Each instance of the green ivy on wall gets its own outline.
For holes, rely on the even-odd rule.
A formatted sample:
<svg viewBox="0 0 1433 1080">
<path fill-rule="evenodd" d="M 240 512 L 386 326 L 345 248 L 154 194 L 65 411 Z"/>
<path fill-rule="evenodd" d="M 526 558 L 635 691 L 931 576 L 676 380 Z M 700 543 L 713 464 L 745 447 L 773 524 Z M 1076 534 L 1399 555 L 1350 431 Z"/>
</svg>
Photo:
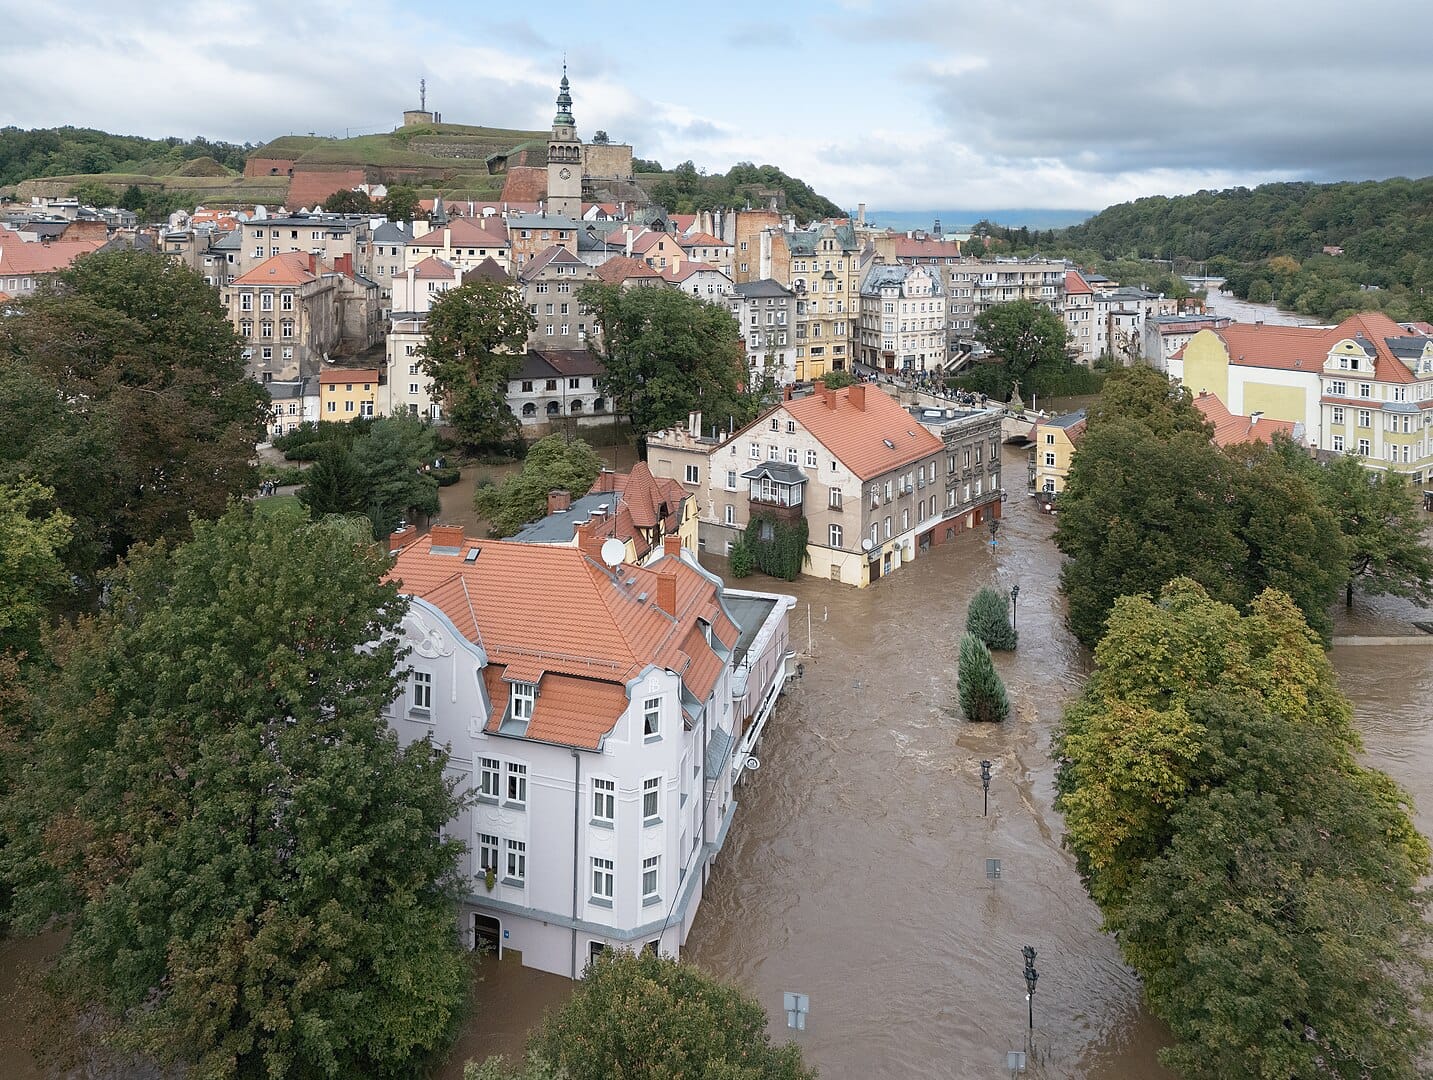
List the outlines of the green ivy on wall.
<svg viewBox="0 0 1433 1080">
<path fill-rule="evenodd" d="M 787 581 L 795 580 L 809 557 L 807 547 L 809 532 L 807 523 L 803 516 L 793 523 L 785 523 L 766 515 L 754 515 L 742 535 L 734 544 L 730 553 L 730 566 L 733 576 L 739 578 L 747 576 L 756 570 Z"/>
</svg>

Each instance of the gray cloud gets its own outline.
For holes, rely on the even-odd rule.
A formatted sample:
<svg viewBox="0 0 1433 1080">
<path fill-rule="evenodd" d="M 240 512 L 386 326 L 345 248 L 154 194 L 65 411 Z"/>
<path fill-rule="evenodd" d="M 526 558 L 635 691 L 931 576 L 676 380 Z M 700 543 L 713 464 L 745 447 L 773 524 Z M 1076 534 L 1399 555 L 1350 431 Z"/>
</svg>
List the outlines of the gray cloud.
<svg viewBox="0 0 1433 1080">
<path fill-rule="evenodd" d="M 1085 4 L 985 5 L 963 8 L 959 22 L 941 18 L 944 4 L 908 4 L 864 21 L 867 34 L 893 42 L 932 42 L 930 69 L 910 81 L 925 88 L 952 136 L 980 154 L 1003 160 L 1056 159 L 1084 172 L 1105 176 L 1152 170 L 1237 170 L 1319 178 L 1360 178 L 1433 173 L 1433 67 L 1399 42 L 1424 39 L 1433 22 L 1423 0 L 1376 0 L 1353 10 L 1345 4 L 1215 0 L 1176 10 L 1164 5 L 1100 0 Z M 946 52 L 979 53 L 987 66 L 963 65 L 944 75 L 939 68 Z"/>
</svg>

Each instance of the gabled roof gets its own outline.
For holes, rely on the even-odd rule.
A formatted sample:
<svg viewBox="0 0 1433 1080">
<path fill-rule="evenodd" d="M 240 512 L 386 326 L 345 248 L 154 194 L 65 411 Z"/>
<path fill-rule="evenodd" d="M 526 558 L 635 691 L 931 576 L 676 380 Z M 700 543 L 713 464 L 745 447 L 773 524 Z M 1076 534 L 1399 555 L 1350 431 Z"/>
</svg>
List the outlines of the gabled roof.
<svg viewBox="0 0 1433 1080">
<path fill-rule="evenodd" d="M 576 349 L 568 350 L 549 349 L 545 350 L 530 350 L 523 355 L 519 370 L 514 379 L 541 379 L 557 377 L 598 376 L 605 374 L 605 367 L 599 359 L 587 349 Z"/>
<path fill-rule="evenodd" d="M 462 279 L 465 284 L 474 281 L 493 281 L 503 283 L 510 283 L 513 278 L 489 255 L 475 266 L 465 272 Z"/>
<path fill-rule="evenodd" d="M 717 237 L 705 232 L 697 232 L 678 236 L 677 241 L 680 247 L 685 248 L 697 246 L 731 248 L 731 244 Z"/>
<path fill-rule="evenodd" d="M 1093 295 L 1093 291 L 1079 271 L 1070 270 L 1065 273 L 1065 293 L 1070 294 L 1080 295 L 1087 294 Z"/>
<path fill-rule="evenodd" d="M 625 474 L 603 471 L 594 483 L 591 493 L 611 492 L 620 496 L 622 502 L 631 512 L 633 523 L 644 528 L 651 528 L 664 521 L 675 527 L 680 517 L 680 506 L 688 494 L 682 485 L 672 478 L 654 476 L 646 462 L 639 461 Z"/>
<path fill-rule="evenodd" d="M 1231 413 L 1217 395 L 1201 391 L 1195 397 L 1193 403 L 1214 427 L 1213 442 L 1216 446 L 1222 447 L 1251 442 L 1272 443 L 1275 434 L 1281 433 L 1292 438 L 1296 437 L 1296 428 L 1302 427 L 1291 421 L 1274 420 L 1262 417 L 1254 418 Z"/>
<path fill-rule="evenodd" d="M 520 735 L 530 739 L 595 751 L 629 704 L 625 685 L 651 666 L 677 673 L 694 697 L 705 702 L 722 670 L 722 659 L 706 641 L 698 620 L 708 621 L 717 640 L 729 651 L 740 633 L 722 609 L 719 588 L 706 575 L 680 558 L 667 556 L 649 568 L 623 564 L 610 571 L 578 547 L 466 539 L 435 553 L 432 534 L 400 551 L 388 576 L 403 593 L 436 605 L 488 655 L 484 681 L 493 703 L 486 730 L 498 731 L 507 710 L 510 681 L 537 681 L 539 692 L 532 718 Z M 669 574 L 676 595 L 672 614 L 658 606 L 658 578 Z"/>
<path fill-rule="evenodd" d="M 1375 360 L 1374 378 L 1379 381 L 1401 383 L 1414 382 L 1415 375 L 1400 358 L 1390 340 L 1400 340 L 1408 336 L 1405 329 L 1382 312 L 1366 312 L 1348 317 L 1335 327 L 1284 326 L 1237 323 L 1211 330 L 1224 342 L 1231 364 L 1240 366 L 1321 372 L 1331 350 L 1342 341 L 1353 341 Z"/>
<path fill-rule="evenodd" d="M 441 279 L 452 280 L 454 276 L 454 266 L 435 256 L 428 256 L 418 263 L 412 268 L 415 278 L 422 279 Z"/>
<path fill-rule="evenodd" d="M 519 277 L 524 280 L 531 279 L 540 271 L 552 265 L 587 266 L 583 261 L 565 247 L 561 245 L 554 244 L 535 255 L 520 272 Z"/>
<path fill-rule="evenodd" d="M 942 450 L 944 442 L 924 428 L 877 386 L 860 383 L 832 391 L 819 384 L 817 393 L 783 403 L 785 410 L 848 468 L 863 480 L 870 479 Z"/>
<path fill-rule="evenodd" d="M 105 242 L 100 240 L 54 241 L 47 243 L 21 241 L 18 237 L 12 239 L 0 231 L 0 274 L 26 275 L 51 273 L 68 267 L 75 259 L 98 249 Z"/>
<path fill-rule="evenodd" d="M 665 280 L 673 282 L 681 282 L 698 273 L 710 273 L 718 275 L 729 281 L 726 274 L 718 268 L 702 262 L 694 262 L 689 260 L 683 262 L 679 270 L 669 267 L 661 269 L 660 274 Z"/>
<path fill-rule="evenodd" d="M 444 230 L 448 231 L 451 247 L 509 247 L 509 241 L 501 221 L 496 219 L 477 220 L 455 216 L 446 226 L 437 228 L 411 241 L 415 247 L 443 247 L 445 239 Z"/>
<path fill-rule="evenodd" d="M 373 232 L 372 241 L 377 244 L 394 245 L 405 245 L 413 240 L 413 236 L 399 224 L 385 220 Z"/>
<path fill-rule="evenodd" d="M 234 280 L 233 285 L 303 285 L 317 280 L 318 274 L 310 269 L 310 254 L 298 252 L 289 252 L 272 256 Z M 319 273 L 329 270 L 321 263 L 316 263 Z"/>
<path fill-rule="evenodd" d="M 660 273 L 643 261 L 625 256 L 616 256 L 602 263 L 596 270 L 596 276 L 602 281 L 609 284 L 615 284 L 632 279 L 649 279 L 662 280 Z"/>
<path fill-rule="evenodd" d="M 318 381 L 322 385 L 326 385 L 358 383 L 377 383 L 379 379 L 379 373 L 378 369 L 331 368 L 320 373 Z"/>
<path fill-rule="evenodd" d="M 917 238 L 901 236 L 895 239 L 894 247 L 896 258 L 938 258 L 942 259 L 960 257 L 960 243 L 953 239 Z"/>
</svg>

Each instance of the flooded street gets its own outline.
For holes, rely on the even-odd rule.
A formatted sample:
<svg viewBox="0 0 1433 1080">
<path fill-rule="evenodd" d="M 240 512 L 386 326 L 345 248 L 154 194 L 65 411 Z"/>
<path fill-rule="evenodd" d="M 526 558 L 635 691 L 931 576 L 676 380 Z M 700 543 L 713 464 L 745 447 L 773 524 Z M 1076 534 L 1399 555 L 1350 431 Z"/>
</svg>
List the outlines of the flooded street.
<svg viewBox="0 0 1433 1080">
<path fill-rule="evenodd" d="M 863 591 L 806 577 L 792 584 L 748 577 L 740 585 L 798 595 L 791 628 L 805 676 L 791 683 L 759 750 L 761 765 L 739 788 L 740 807 L 687 944 L 686 957 L 751 991 L 773 1017 L 773 1035 L 784 1040 L 783 990 L 810 995 L 808 1029 L 797 1038 L 824 1077 L 1006 1077 L 1005 1052 L 1028 1045 L 1021 945 L 1039 950 L 1032 1076 L 1132 1080 L 1167 1079 L 1154 1057 L 1169 1035 L 1141 1005 L 1138 982 L 1122 965 L 1060 844 L 1061 822 L 1051 809 L 1053 771 L 1047 747 L 1064 701 L 1077 691 L 1089 661 L 1064 628 L 1052 520 L 1015 486 L 995 548 L 983 531 L 969 533 Z M 1342 689 L 1354 700 L 1369 759 L 1415 793 L 1419 829 L 1433 834 L 1433 648 L 1342 646 L 1332 652 Z M 955 701 L 956 659 L 967 600 L 985 583 L 1006 590 L 1019 583 L 1019 650 L 995 656 L 1016 711 L 1003 726 L 975 726 L 960 719 Z M 569 992 L 567 981 L 490 959 L 482 965 L 471 1022 L 437 1077 L 460 1080 L 463 1061 L 495 1052 L 520 1053 L 528 1027 Z M 1337 634 L 1406 635 L 1419 609 L 1400 601 L 1359 599 L 1351 617 L 1339 610 Z M 473 525 L 469 503 L 479 470 L 466 470 L 462 483 L 443 490 L 443 520 Z M 0 1019 L 0 1076 L 34 1076 L 15 1048 L 17 1031 Z M 7 943 L 0 951 L 7 984 L 18 961 L 38 955 L 32 943 Z M 994 762 L 988 817 L 982 816 L 981 758 Z M 1006 477 L 1023 482 L 1025 453 L 1006 449 Z M 986 879 L 986 859 L 1001 859 L 1000 880 Z"/>
<path fill-rule="evenodd" d="M 1255 303 L 1239 299 L 1231 294 L 1219 292 L 1217 282 L 1210 284 L 1206 302 L 1208 309 L 1215 314 L 1227 316 L 1238 322 L 1249 323 L 1261 321 L 1269 325 L 1299 326 L 1304 325 L 1320 325 L 1320 320 L 1293 312 L 1282 311 L 1276 305 Z"/>
</svg>

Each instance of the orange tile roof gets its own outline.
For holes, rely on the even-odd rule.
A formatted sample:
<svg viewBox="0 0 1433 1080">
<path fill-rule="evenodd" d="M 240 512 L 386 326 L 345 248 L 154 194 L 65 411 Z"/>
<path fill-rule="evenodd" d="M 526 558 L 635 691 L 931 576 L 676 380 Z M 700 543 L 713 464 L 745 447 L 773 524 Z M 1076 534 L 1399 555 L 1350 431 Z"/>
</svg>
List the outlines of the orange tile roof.
<svg viewBox="0 0 1433 1080">
<path fill-rule="evenodd" d="M 928 431 L 875 384 L 858 383 L 852 386 L 822 393 L 819 384 L 817 393 L 785 402 L 783 406 L 794 419 L 808 430 L 838 459 L 861 479 L 870 479 L 943 450 L 943 441 Z"/>
<path fill-rule="evenodd" d="M 1386 339 L 1409 336 L 1405 329 L 1381 312 L 1366 312 L 1349 317 L 1333 328 L 1235 323 L 1213 330 L 1224 343 L 1232 365 L 1320 372 L 1333 346 L 1344 340 L 1362 340 L 1375 349 L 1375 379 L 1387 382 L 1405 383 L 1414 381 L 1415 376 L 1389 349 Z"/>
<path fill-rule="evenodd" d="M 506 710 L 508 689 L 503 673 L 511 667 L 517 677 L 539 677 L 541 692 L 525 737 L 596 750 L 628 704 L 626 684 L 652 665 L 685 674 L 688 689 L 705 701 L 723 663 L 704 640 L 692 641 L 698 618 L 708 618 L 718 639 L 730 648 L 736 645 L 737 629 L 720 611 L 717 586 L 700 571 L 671 555 L 646 568 L 623 564 L 615 576 L 579 548 L 465 539 L 454 554 L 434 554 L 431 535 L 400 550 L 388 576 L 404 594 L 420 598 L 442 610 L 466 636 L 482 646 L 490 662 L 483 675 L 493 704 L 487 727 L 493 731 Z M 675 579 L 675 616 L 657 606 L 658 578 L 665 573 Z M 475 547 L 479 554 L 470 562 L 465 554 Z"/>
<path fill-rule="evenodd" d="M 1080 273 L 1076 271 L 1067 271 L 1065 277 L 1065 290 L 1067 294 L 1092 294 L 1093 291 Z"/>
<path fill-rule="evenodd" d="M 725 273 L 718 268 L 702 262 L 684 261 L 679 269 L 665 268 L 660 271 L 660 275 L 666 280 L 673 282 L 682 282 L 696 273 L 705 272 L 718 273 L 725 277 Z"/>
<path fill-rule="evenodd" d="M 1270 419 L 1261 416 L 1257 421 L 1250 417 L 1231 413 L 1217 395 L 1207 392 L 1201 392 L 1195 396 L 1193 403 L 1214 427 L 1213 442 L 1218 448 L 1249 442 L 1272 443 L 1275 434 L 1281 433 L 1292 438 L 1294 434 L 1295 422 Z"/>
<path fill-rule="evenodd" d="M 678 232 L 686 232 L 694 228 L 698 219 L 698 214 L 670 214 L 669 219 L 673 224 L 677 226 Z"/>
<path fill-rule="evenodd" d="M 105 243 L 101 240 L 60 240 L 48 242 L 28 242 L 0 233 L 0 274 L 15 275 L 32 275 L 52 273 L 67 267 L 77 258 L 95 251 Z"/>
<path fill-rule="evenodd" d="M 695 246 L 722 247 L 730 248 L 732 245 L 723 240 L 708 233 L 699 232 L 677 237 L 678 243 L 683 249 Z"/>
<path fill-rule="evenodd" d="M 938 240 L 933 238 L 919 239 L 901 236 L 895 239 L 895 252 L 897 258 L 948 258 L 959 257 L 960 249 L 958 241 L 947 239 Z"/>
<path fill-rule="evenodd" d="M 304 285 L 316 280 L 317 275 L 310 270 L 310 254 L 298 252 L 288 252 L 268 258 L 232 282 L 233 285 Z M 320 262 L 318 266 L 321 273 L 330 270 Z"/>
</svg>

